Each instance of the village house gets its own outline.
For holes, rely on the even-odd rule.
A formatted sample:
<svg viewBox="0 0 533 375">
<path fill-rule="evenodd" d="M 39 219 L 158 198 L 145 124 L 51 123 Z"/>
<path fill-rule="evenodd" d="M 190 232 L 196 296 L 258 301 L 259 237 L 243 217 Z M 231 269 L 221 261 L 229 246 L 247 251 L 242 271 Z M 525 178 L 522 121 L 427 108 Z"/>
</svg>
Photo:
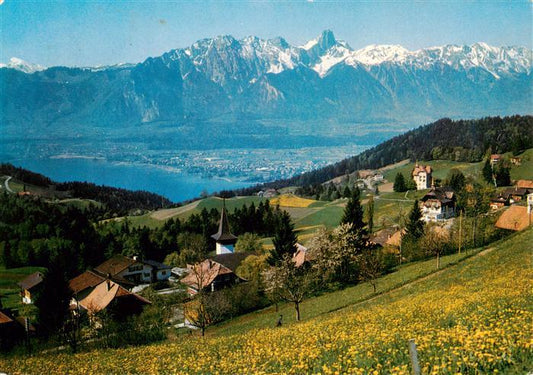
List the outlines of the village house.
<svg viewBox="0 0 533 375">
<path fill-rule="evenodd" d="M 36 272 L 29 275 L 17 284 L 21 287 L 21 296 L 23 304 L 33 304 L 35 295 L 39 291 L 41 284 L 43 280 L 43 274 L 40 272 Z"/>
<path fill-rule="evenodd" d="M 526 204 L 528 209 L 528 213 L 532 213 L 531 212 L 533 209 L 533 193 L 529 193 L 531 194 L 528 194 L 526 200 Z"/>
<path fill-rule="evenodd" d="M 232 270 L 218 262 L 211 259 L 207 259 L 198 264 L 189 266 L 190 272 L 180 282 L 186 285 L 188 294 L 192 296 L 196 294 L 201 290 L 209 291 L 213 292 L 239 283 L 245 281 L 236 275 Z"/>
<path fill-rule="evenodd" d="M 115 276 L 113 277 L 105 275 L 100 274 L 96 271 L 88 270 L 83 273 L 77 276 L 69 281 L 69 287 L 72 291 L 76 299 L 80 300 L 84 298 L 93 291 L 95 287 L 103 282 L 109 278 L 112 281 L 118 284 L 127 289 L 133 288 L 136 284 L 126 279 L 119 276 Z"/>
<path fill-rule="evenodd" d="M 490 157 L 490 163 L 492 167 L 493 167 L 502 160 L 502 156 L 499 154 L 492 154 Z"/>
<path fill-rule="evenodd" d="M 171 267 L 155 261 L 149 260 L 141 260 L 136 257 L 131 258 L 121 255 L 115 255 L 94 269 L 95 272 L 100 275 L 105 275 L 106 278 L 113 278 L 124 279 L 136 284 L 150 283 L 168 280 L 171 274 Z"/>
<path fill-rule="evenodd" d="M 510 204 L 516 203 L 526 199 L 527 195 L 528 194 L 532 192 L 533 192 L 533 188 L 526 188 L 515 186 L 510 188 L 509 188 L 502 192 L 501 195 L 505 198 L 509 200 Z"/>
<path fill-rule="evenodd" d="M 396 237 L 399 237 L 400 233 L 399 229 L 396 227 L 391 227 L 389 228 L 385 228 L 379 231 L 372 234 L 369 239 L 371 243 L 379 246 L 384 247 L 388 246 L 395 247 Z"/>
<path fill-rule="evenodd" d="M 416 184 L 417 190 L 429 189 L 432 185 L 432 170 L 431 166 L 427 165 L 428 166 L 418 165 L 418 162 L 412 172 L 412 177 Z"/>
<path fill-rule="evenodd" d="M 490 200 L 490 209 L 493 210 L 497 210 L 505 206 L 509 206 L 510 205 L 510 201 L 509 196 L 505 196 L 501 194 L 496 197 L 495 197 Z"/>
<path fill-rule="evenodd" d="M 423 220 L 427 222 L 432 222 L 449 219 L 455 216 L 455 200 L 456 200 L 454 191 L 448 187 L 436 187 L 438 188 L 433 188 L 420 200 L 420 206 Z"/>
<path fill-rule="evenodd" d="M 120 319 L 128 316 L 140 313 L 145 305 L 151 304 L 151 302 L 140 296 L 134 293 L 129 292 L 118 284 L 110 280 L 105 280 L 99 284 L 84 298 L 78 301 L 74 300 L 71 303 L 71 309 L 77 309 L 78 306 L 92 316 L 105 309 L 116 318 Z"/>
<path fill-rule="evenodd" d="M 497 228 L 515 231 L 520 231 L 525 229 L 531 225 L 533 217 L 533 213 L 531 211 L 528 207 L 514 205 L 505 210 L 498 219 L 495 225 Z"/>
<path fill-rule="evenodd" d="M 28 334 L 35 334 L 35 327 L 28 322 L 23 317 L 19 316 L 15 317 L 9 309 L 1 309 L 0 305 L 0 350 L 8 350 L 15 344 L 25 338 L 27 334 L 26 329 L 28 330 Z"/>
<path fill-rule="evenodd" d="M 518 180 L 516 183 L 516 187 L 520 188 L 533 189 L 533 181 L 531 180 Z"/>
<path fill-rule="evenodd" d="M 262 190 L 257 193 L 257 196 L 265 198 L 272 198 L 278 195 L 278 192 L 274 189 L 267 189 L 264 191 Z"/>
<path fill-rule="evenodd" d="M 519 166 L 521 165 L 521 161 L 522 161 L 520 157 L 511 157 L 510 160 L 511 164 L 516 165 L 514 166 Z"/>
</svg>

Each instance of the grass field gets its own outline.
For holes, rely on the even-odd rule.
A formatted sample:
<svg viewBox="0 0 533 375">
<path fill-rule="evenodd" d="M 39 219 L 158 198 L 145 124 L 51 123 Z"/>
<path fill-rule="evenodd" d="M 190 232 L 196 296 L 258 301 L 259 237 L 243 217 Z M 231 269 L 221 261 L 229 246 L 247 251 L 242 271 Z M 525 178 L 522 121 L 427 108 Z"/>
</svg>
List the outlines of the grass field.
<svg viewBox="0 0 533 375">
<path fill-rule="evenodd" d="M 32 273 L 39 271 L 43 272 L 45 269 L 41 267 L 26 267 L 6 269 L 0 266 L 0 298 L 4 307 L 9 308 L 18 308 L 21 304 L 20 289 L 17 283 L 22 280 L 27 276 Z"/>
<path fill-rule="evenodd" d="M 533 240 L 533 229 L 518 234 L 462 261 L 430 275 L 432 262 L 408 265 L 377 284 L 381 291 L 403 284 L 400 274 L 414 281 L 374 297 L 364 285 L 308 300 L 301 309 L 305 320 L 301 322 L 291 321 L 290 306 L 281 306 L 285 322 L 283 328 L 273 328 L 278 314 L 270 309 L 250 314 L 210 330 L 208 337 L 181 335 L 176 342 L 113 350 L 97 350 L 76 354 L 46 354 L 23 358 L 11 357 L 0 361 L 0 369 L 14 374 L 33 373 L 131 373 L 226 374 L 260 373 L 295 374 L 311 373 L 332 374 L 410 374 L 408 339 L 415 339 L 423 374 L 527 373 L 533 364 L 532 344 L 529 328 L 533 323 L 530 244 Z"/>
<path fill-rule="evenodd" d="M 299 198 L 293 195 L 295 187 L 281 189 L 282 196 L 271 199 L 272 204 L 280 203 L 280 207 L 288 211 L 293 219 L 297 229 L 323 226 L 330 227 L 338 226 L 342 213 L 342 206 L 346 200 L 341 199 L 334 202 L 317 201 L 310 199 Z M 220 208 L 222 203 L 220 198 L 210 197 L 176 208 L 156 211 L 138 216 L 129 216 L 128 220 L 135 226 L 159 227 L 170 218 L 187 219 L 192 213 L 198 213 L 203 209 Z M 374 222 L 377 230 L 384 224 L 389 225 L 397 220 L 399 211 L 408 212 L 412 205 L 412 200 L 421 198 L 426 191 L 411 191 L 407 194 L 382 191 L 376 202 L 375 210 L 376 214 Z M 441 160 L 427 162 L 421 161 L 424 165 L 428 164 L 432 166 L 434 177 L 444 180 L 451 169 L 456 168 L 463 172 L 466 176 L 479 177 L 484 162 L 475 163 L 457 162 Z M 513 166 L 511 170 L 511 179 L 533 179 L 533 148 L 520 155 L 522 159 L 522 166 Z M 408 178 L 415 164 L 404 161 L 388 168 L 384 168 L 384 178 L 392 182 L 399 171 Z M 249 196 L 226 199 L 226 207 L 230 211 L 245 204 L 249 206 L 253 201 L 256 205 L 261 201 L 266 199 L 256 196 Z M 512 155 L 508 153 L 504 156 L 508 158 Z"/>
<path fill-rule="evenodd" d="M 522 157 L 522 161 L 520 166 L 513 166 L 511 170 L 511 179 L 514 180 L 524 179 L 533 180 L 533 149 L 530 149 L 517 156 Z M 510 154 L 505 154 L 505 156 L 510 157 Z"/>
</svg>

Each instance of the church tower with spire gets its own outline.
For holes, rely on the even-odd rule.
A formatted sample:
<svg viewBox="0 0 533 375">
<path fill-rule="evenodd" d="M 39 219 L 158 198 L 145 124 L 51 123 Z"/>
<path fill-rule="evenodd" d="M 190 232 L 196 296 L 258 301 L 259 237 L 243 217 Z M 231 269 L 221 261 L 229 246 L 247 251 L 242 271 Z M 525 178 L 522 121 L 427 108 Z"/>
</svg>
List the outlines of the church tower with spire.
<svg viewBox="0 0 533 375">
<path fill-rule="evenodd" d="M 225 207 L 225 198 L 223 204 L 219 226 L 218 232 L 211 236 L 216 242 L 216 255 L 223 254 L 234 253 L 234 246 L 236 242 L 237 237 L 232 234 L 230 230 L 227 214 Z"/>
</svg>

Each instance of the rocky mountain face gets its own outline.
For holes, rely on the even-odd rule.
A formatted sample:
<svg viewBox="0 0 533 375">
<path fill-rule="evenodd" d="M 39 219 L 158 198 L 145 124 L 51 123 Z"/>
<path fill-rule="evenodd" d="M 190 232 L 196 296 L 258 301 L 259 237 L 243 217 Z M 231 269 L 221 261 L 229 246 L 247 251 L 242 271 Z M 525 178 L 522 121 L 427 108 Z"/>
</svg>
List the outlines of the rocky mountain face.
<svg viewBox="0 0 533 375">
<path fill-rule="evenodd" d="M 52 67 L 46 69 L 13 58 L 9 64 L 0 65 L 0 120 L 9 134 L 37 129 L 41 131 L 60 125 L 114 128 L 145 123 L 161 123 L 176 126 L 198 122 L 215 122 L 236 123 L 244 120 L 291 121 L 333 121 L 340 123 L 410 122 L 414 125 L 438 117 L 469 117 L 494 114 L 531 113 L 531 71 L 532 51 L 522 47 L 494 47 L 481 43 L 465 46 L 450 45 L 410 51 L 400 46 L 372 45 L 356 51 L 346 43 L 336 39 L 331 31 L 325 31 L 318 38 L 299 47 L 290 45 L 282 38 L 266 40 L 251 36 L 240 40 L 227 36 L 201 40 L 186 48 L 176 49 L 138 64 L 93 68 Z"/>
</svg>

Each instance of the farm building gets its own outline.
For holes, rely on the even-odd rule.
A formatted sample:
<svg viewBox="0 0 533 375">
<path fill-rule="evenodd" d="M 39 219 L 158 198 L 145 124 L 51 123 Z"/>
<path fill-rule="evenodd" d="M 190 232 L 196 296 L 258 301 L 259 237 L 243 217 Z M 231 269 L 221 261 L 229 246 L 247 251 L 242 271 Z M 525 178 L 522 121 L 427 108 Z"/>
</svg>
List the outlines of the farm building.
<svg viewBox="0 0 533 375">
<path fill-rule="evenodd" d="M 17 284 L 20 286 L 21 290 L 22 304 L 33 304 L 35 294 L 37 293 L 43 280 L 43 274 L 40 272 L 36 272 L 29 275 Z"/>
</svg>

